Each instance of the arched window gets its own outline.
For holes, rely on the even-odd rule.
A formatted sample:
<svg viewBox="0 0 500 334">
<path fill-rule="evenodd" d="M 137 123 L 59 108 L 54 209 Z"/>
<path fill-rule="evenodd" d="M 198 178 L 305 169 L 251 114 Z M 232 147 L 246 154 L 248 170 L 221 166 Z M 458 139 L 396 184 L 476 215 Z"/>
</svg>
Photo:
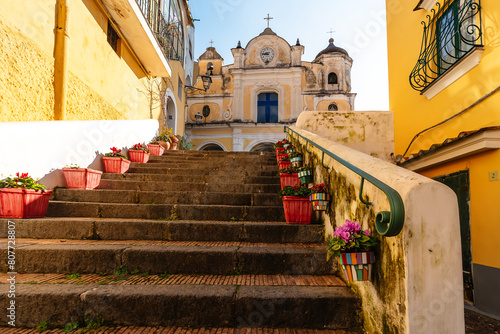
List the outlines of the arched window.
<svg viewBox="0 0 500 334">
<path fill-rule="evenodd" d="M 224 151 L 224 149 L 220 146 L 216 144 L 212 143 L 205 146 L 200 150 L 203 151 Z"/>
<path fill-rule="evenodd" d="M 328 84 L 338 84 L 338 79 L 336 73 L 332 72 L 330 74 L 329 72 L 328 79 Z"/>
<path fill-rule="evenodd" d="M 213 63 L 211 62 L 210 61 L 207 65 L 207 71 L 206 75 L 213 75 Z"/>
<path fill-rule="evenodd" d="M 257 145 L 251 149 L 251 152 L 275 152 L 274 143 L 262 143 Z"/>
<path fill-rule="evenodd" d="M 263 93 L 258 95 L 258 99 L 257 122 L 260 123 L 278 123 L 278 94 L 274 93 Z"/>
<path fill-rule="evenodd" d="M 328 111 L 338 111 L 338 107 L 336 103 L 331 103 L 328 107 Z"/>
</svg>

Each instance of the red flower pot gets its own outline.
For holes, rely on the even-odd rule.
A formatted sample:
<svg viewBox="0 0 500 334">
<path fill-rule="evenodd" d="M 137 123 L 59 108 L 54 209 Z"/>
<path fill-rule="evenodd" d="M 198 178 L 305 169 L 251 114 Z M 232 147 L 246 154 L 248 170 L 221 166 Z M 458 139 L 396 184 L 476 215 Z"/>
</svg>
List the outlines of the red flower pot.
<svg viewBox="0 0 500 334">
<path fill-rule="evenodd" d="M 159 156 L 163 155 L 165 149 L 160 145 L 158 145 L 148 144 L 147 146 L 150 151 L 151 156 L 152 155 Z"/>
<path fill-rule="evenodd" d="M 309 197 L 285 196 L 283 196 L 283 203 L 285 215 L 286 222 L 290 224 L 311 224 L 312 213 L 313 212 L 311 203 Z"/>
<path fill-rule="evenodd" d="M 53 191 L 47 191 L 43 192 L 30 189 L 22 189 L 0 188 L 0 217 L 5 218 L 40 218 L 44 217 L 48 206 L 50 196 Z"/>
<path fill-rule="evenodd" d="M 117 157 L 102 157 L 103 161 L 106 174 L 107 173 L 121 173 L 121 174 L 125 173 L 129 169 L 131 161 L 129 160 Z"/>
<path fill-rule="evenodd" d="M 280 170 L 283 169 L 284 169 L 292 164 L 291 163 L 290 161 L 280 161 L 278 164 Z"/>
<path fill-rule="evenodd" d="M 143 150 L 131 150 L 131 148 L 128 152 L 129 157 L 130 161 L 135 162 L 143 163 L 147 163 L 149 159 L 149 153 Z"/>
<path fill-rule="evenodd" d="M 278 163 L 284 159 L 287 158 L 288 155 L 285 153 L 281 153 L 277 154 L 277 159 Z"/>
<path fill-rule="evenodd" d="M 276 153 L 277 155 L 282 153 L 286 153 L 285 151 L 287 150 L 283 147 L 277 147 L 276 149 Z"/>
<path fill-rule="evenodd" d="M 300 180 L 297 173 L 290 174 L 286 173 L 280 173 L 280 175 L 281 189 L 282 189 L 286 186 L 290 186 L 301 185 Z"/>
<path fill-rule="evenodd" d="M 101 171 L 93 170 L 86 168 L 62 168 L 68 189 L 95 189 L 99 185 L 102 173 Z"/>
</svg>

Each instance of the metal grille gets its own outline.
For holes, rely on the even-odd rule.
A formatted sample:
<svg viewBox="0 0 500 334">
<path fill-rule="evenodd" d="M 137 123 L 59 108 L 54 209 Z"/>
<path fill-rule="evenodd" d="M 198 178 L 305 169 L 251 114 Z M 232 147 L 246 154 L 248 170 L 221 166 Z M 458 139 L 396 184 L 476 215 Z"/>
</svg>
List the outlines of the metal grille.
<svg viewBox="0 0 500 334">
<path fill-rule="evenodd" d="M 183 26 L 181 17 L 182 17 L 177 0 L 162 0 L 169 3 L 167 10 L 163 14 L 157 0 L 136 0 L 136 1 L 154 34 L 166 58 L 183 62 L 184 52 L 183 42 L 184 40 Z M 167 7 L 165 4 L 163 8 Z"/>
<path fill-rule="evenodd" d="M 481 11 L 480 0 L 445 0 L 443 4 L 437 3 L 437 7 L 432 10 L 432 14 L 427 16 L 428 20 L 422 22 L 424 29 L 420 55 L 416 65 L 410 75 L 410 83 L 413 89 L 420 91 L 424 90 L 430 84 L 454 65 L 458 61 L 472 51 L 475 47 L 482 46 Z"/>
</svg>

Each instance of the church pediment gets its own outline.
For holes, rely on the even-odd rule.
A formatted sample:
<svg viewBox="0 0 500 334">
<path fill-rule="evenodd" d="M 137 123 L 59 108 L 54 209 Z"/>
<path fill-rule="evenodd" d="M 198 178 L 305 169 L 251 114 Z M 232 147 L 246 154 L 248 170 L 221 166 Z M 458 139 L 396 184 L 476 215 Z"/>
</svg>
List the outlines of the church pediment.
<svg viewBox="0 0 500 334">
<path fill-rule="evenodd" d="M 270 28 L 266 28 L 261 34 L 250 41 L 245 48 L 244 68 L 287 67 L 291 66 L 292 57 L 291 54 L 291 47 L 288 42 L 274 33 Z"/>
</svg>

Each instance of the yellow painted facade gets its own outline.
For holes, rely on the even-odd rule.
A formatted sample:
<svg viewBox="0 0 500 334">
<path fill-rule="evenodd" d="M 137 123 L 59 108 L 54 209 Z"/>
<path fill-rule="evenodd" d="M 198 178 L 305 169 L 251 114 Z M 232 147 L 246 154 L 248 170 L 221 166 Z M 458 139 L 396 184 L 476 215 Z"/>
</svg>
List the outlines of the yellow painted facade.
<svg viewBox="0 0 500 334">
<path fill-rule="evenodd" d="M 471 0 L 461 1 L 441 0 L 432 8 L 433 2 L 386 0 L 387 10 L 390 108 L 394 113 L 396 155 L 404 156 L 397 159 L 403 166 L 417 171 L 428 177 L 434 178 L 464 171 L 469 173 L 469 184 L 458 191 L 470 197 L 469 201 L 472 260 L 472 284 L 468 284 L 468 288 L 474 291 L 474 302 L 478 308 L 500 316 L 500 294 L 491 295 L 490 291 L 495 290 L 489 282 L 496 281 L 500 278 L 500 264 L 497 247 L 497 236 L 500 232 L 500 209 L 497 202 L 500 194 L 500 182 L 488 179 L 490 172 L 500 170 L 500 138 L 496 138 L 496 127 L 500 125 L 500 29 L 500 2 L 493 0 L 480 0 L 480 7 L 475 7 L 478 1 Z M 442 25 L 447 24 L 443 15 L 451 15 L 447 8 L 454 8 L 472 19 L 455 22 L 462 36 L 473 31 L 475 35 L 468 35 L 471 40 L 476 38 L 475 47 L 470 47 L 462 42 L 453 44 L 456 49 L 470 48 L 469 53 L 447 50 L 448 54 L 460 55 L 460 61 L 456 61 L 445 71 L 435 66 L 445 66 L 449 56 L 437 54 L 433 59 L 433 67 L 437 74 L 430 74 L 429 79 L 415 78 L 432 82 L 420 92 L 412 88 L 410 81 L 419 88 L 418 82 L 409 75 L 418 69 L 417 60 L 422 67 L 424 56 L 419 61 L 423 36 L 423 21 L 427 27 L 436 27 L 437 22 Z M 475 148 L 467 138 L 457 138 L 461 132 L 478 130 L 482 133 L 493 135 L 493 141 L 478 139 L 477 145 L 482 148 Z M 480 27 L 482 33 L 467 26 L 472 22 Z M 418 8 L 427 4 L 432 6 L 425 8 Z M 449 138 L 455 138 L 453 142 L 445 141 Z M 442 147 L 431 146 L 445 143 Z M 448 152 L 445 159 L 440 155 Z M 413 73 L 425 73 L 421 70 Z M 479 14 L 474 10 L 480 8 Z M 431 38 L 441 38 L 435 35 Z"/>
<path fill-rule="evenodd" d="M 0 122 L 19 121 L 49 121 L 58 119 L 73 120 L 163 119 L 160 100 L 152 103 L 148 95 L 148 81 L 154 77 L 154 73 L 150 71 L 151 59 L 147 64 L 138 58 L 137 51 L 130 43 L 130 37 L 124 35 L 120 28 L 109 15 L 105 7 L 107 1 L 95 0 L 48 0 L 32 1 L 22 0 L 3 4 L 0 20 L 0 71 L 7 74 L 0 77 Z M 164 61 L 171 70 L 171 80 L 175 78 L 172 88 L 178 108 L 176 119 L 181 135 L 184 131 L 184 116 L 185 94 L 178 97 L 178 77 L 184 82 L 186 74 L 180 61 Z M 110 25 L 117 33 L 117 46 L 115 51 L 108 41 Z M 192 23 L 188 10 L 185 28 Z M 58 41 L 56 36 L 60 36 L 65 45 Z M 65 110 L 59 115 L 60 108 Z M 181 7 L 187 9 L 187 3 Z M 61 27 L 54 29 L 56 25 Z"/>
</svg>

